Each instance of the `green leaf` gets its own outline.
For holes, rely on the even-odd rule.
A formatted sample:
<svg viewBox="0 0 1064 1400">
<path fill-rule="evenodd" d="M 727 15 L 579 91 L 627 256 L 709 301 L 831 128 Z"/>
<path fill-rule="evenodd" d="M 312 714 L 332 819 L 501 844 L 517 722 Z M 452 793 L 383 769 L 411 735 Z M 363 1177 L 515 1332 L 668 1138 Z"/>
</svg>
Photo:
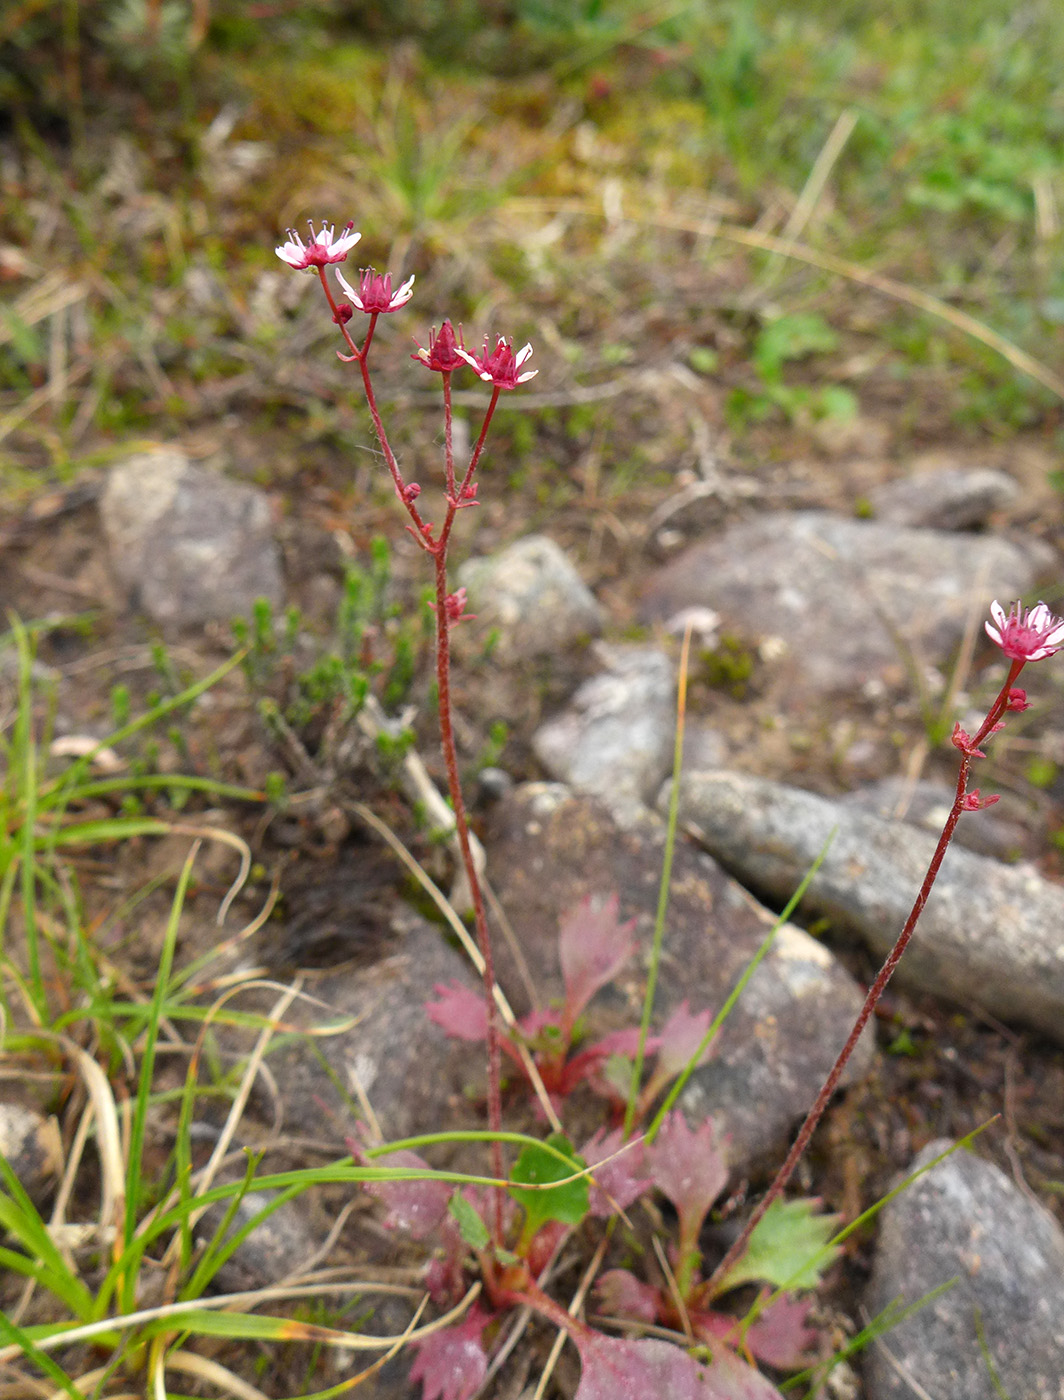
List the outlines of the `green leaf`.
<svg viewBox="0 0 1064 1400">
<path fill-rule="evenodd" d="M 482 1218 L 474 1206 L 457 1191 L 452 1196 L 448 1204 L 448 1211 L 457 1222 L 462 1239 L 475 1250 L 485 1249 L 490 1239 L 489 1232 Z"/>
<path fill-rule="evenodd" d="M 529 1242 L 545 1223 L 552 1220 L 575 1226 L 583 1220 L 589 1209 L 589 1182 L 586 1177 L 575 1180 L 565 1180 L 586 1167 L 584 1160 L 577 1155 L 568 1139 L 562 1134 L 554 1134 L 546 1140 L 549 1151 L 542 1145 L 528 1146 L 523 1149 L 513 1169 L 510 1194 L 524 1209 L 526 1218 L 522 1238 L 523 1243 Z M 553 1189 L 541 1189 L 558 1180 L 566 1183 Z"/>
<path fill-rule="evenodd" d="M 815 1287 L 825 1269 L 839 1253 L 838 1247 L 827 1244 L 841 1218 L 835 1215 L 815 1215 L 817 1201 L 805 1198 L 786 1202 L 774 1201 L 752 1233 L 747 1250 L 721 1282 L 720 1292 L 750 1281 L 763 1281 L 780 1288 L 797 1290 Z"/>
</svg>

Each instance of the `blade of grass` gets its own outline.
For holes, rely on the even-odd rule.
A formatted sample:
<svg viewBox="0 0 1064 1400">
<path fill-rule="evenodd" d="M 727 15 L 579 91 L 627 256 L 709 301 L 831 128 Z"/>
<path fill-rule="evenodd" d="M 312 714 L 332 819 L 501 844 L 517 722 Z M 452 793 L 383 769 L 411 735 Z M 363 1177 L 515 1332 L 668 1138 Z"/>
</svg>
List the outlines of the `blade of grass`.
<svg viewBox="0 0 1064 1400">
<path fill-rule="evenodd" d="M 131 1128 L 126 1181 L 127 1210 L 122 1238 L 123 1248 L 128 1248 L 133 1240 L 139 1200 L 141 1196 L 144 1141 L 153 1076 L 157 1040 L 172 967 L 178 928 L 200 841 L 196 839 L 185 860 L 174 896 L 163 942 L 154 992 L 150 1004 L 145 1040 L 139 1073 L 139 1081 Z M 128 1274 L 125 1280 L 126 1306 L 131 1304 L 135 1286 L 135 1275 Z"/>
<path fill-rule="evenodd" d="M 751 960 L 737 981 L 735 986 L 712 1021 L 695 1052 L 682 1073 L 678 1076 L 646 1132 L 647 1143 L 653 1141 L 666 1115 L 675 1103 L 701 1058 L 710 1045 L 720 1027 L 728 1017 L 752 976 L 769 951 L 779 930 L 791 917 L 827 855 L 835 834 L 833 829 L 824 846 L 789 901 L 774 922 Z"/>
<path fill-rule="evenodd" d="M 672 780 L 667 820 L 662 869 L 646 987 L 637 1050 L 633 1066 L 623 1125 L 623 1135 L 627 1138 L 632 1131 L 636 1110 L 661 958 L 678 822 L 680 779 L 682 773 L 688 669 L 692 625 L 689 621 L 685 626 L 681 648 L 677 689 L 676 718 Z"/>
<path fill-rule="evenodd" d="M 21 1355 L 35 1365 L 47 1375 L 52 1382 L 59 1387 L 59 1391 L 75 1400 L 84 1400 L 84 1395 L 76 1387 L 70 1378 L 52 1358 L 38 1348 L 25 1331 L 12 1322 L 0 1310 L 0 1336 L 17 1346 Z"/>
</svg>

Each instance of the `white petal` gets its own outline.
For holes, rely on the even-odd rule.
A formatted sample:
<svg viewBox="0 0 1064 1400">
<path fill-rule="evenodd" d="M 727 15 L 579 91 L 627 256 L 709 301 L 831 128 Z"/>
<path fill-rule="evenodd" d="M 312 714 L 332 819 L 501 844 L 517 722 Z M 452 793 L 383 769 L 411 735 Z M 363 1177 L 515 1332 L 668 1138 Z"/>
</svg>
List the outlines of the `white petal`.
<svg viewBox="0 0 1064 1400">
<path fill-rule="evenodd" d="M 336 275 L 344 291 L 351 300 L 360 310 L 364 308 L 361 300 L 359 296 L 338 270 Z"/>
</svg>

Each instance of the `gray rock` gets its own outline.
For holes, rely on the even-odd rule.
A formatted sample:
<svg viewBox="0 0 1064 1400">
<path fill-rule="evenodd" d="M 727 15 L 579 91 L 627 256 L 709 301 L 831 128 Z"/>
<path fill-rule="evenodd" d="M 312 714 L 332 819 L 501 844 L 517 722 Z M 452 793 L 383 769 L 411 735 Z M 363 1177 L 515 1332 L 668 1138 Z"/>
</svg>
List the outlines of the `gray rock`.
<svg viewBox="0 0 1064 1400">
<path fill-rule="evenodd" d="M 827 853 L 803 900 L 803 913 L 826 915 L 839 927 L 856 932 L 880 956 L 890 949 L 906 921 L 935 848 L 936 838 L 907 823 L 877 818 L 789 786 L 723 771 L 686 774 L 681 781 L 680 820 L 722 864 L 752 889 L 782 902 L 789 897 L 822 850 Z M 953 846 L 949 849 L 915 935 L 895 975 L 899 982 L 966 1004 L 976 1003 L 1002 1019 L 1024 1022 L 1064 1042 L 1064 889 L 1042 878 L 1033 868 L 1006 865 Z M 981 813 L 962 814 L 961 822 L 979 822 Z"/>
<path fill-rule="evenodd" d="M 645 593 L 641 609 L 646 620 L 667 620 L 684 607 L 710 606 L 721 614 L 723 626 L 769 644 L 783 703 L 802 704 L 810 693 L 837 693 L 904 683 L 908 657 L 940 662 L 961 639 L 974 599 L 1011 599 L 1027 592 L 1054 562 L 1052 551 L 1033 539 L 1021 546 L 989 536 L 963 537 L 940 531 L 908 529 L 878 522 L 841 519 L 824 512 L 778 512 L 735 526 L 718 539 L 694 545 L 655 574 Z"/>
<path fill-rule="evenodd" d="M 985 524 L 991 515 L 1013 503 L 1020 493 L 1016 483 L 1005 473 L 987 468 L 948 468 L 931 471 L 916 472 L 902 479 L 884 483 L 868 493 L 876 521 L 901 526 L 956 531 L 971 529 Z"/>
<path fill-rule="evenodd" d="M 485 626 L 499 628 L 498 657 L 505 661 L 548 654 L 601 631 L 603 619 L 598 604 L 561 548 L 548 537 L 535 535 L 524 538 L 493 556 L 468 560 L 458 571 L 458 582 L 467 589 L 472 610 Z"/>
<path fill-rule="evenodd" d="M 57 1120 L 34 1109 L 13 1102 L 0 1102 L 0 1152 L 31 1199 L 40 1207 L 54 1190 L 63 1162 L 63 1148 Z"/>
<path fill-rule="evenodd" d="M 441 930 L 411 913 L 402 915 L 392 928 L 393 946 L 388 955 L 372 965 L 332 968 L 319 983 L 309 982 L 306 990 L 326 1003 L 329 1011 L 316 1007 L 298 1013 L 312 1026 L 344 1017 L 354 1023 L 339 1033 L 315 1039 L 315 1052 L 298 1039 L 270 1056 L 284 1106 L 287 1129 L 321 1139 L 324 1132 L 336 1142 L 356 1130 L 360 1092 L 368 1099 L 386 1141 L 454 1126 L 484 1126 L 468 1091 L 482 1092 L 485 1078 L 483 1055 L 463 1042 L 450 1039 L 426 1015 L 425 1002 L 436 1000 L 434 986 L 456 980 L 478 988 L 481 983 L 465 958 L 448 944 Z M 326 1060 L 329 1073 L 324 1072 L 317 1052 Z"/>
<path fill-rule="evenodd" d="M 589 1040 L 639 1023 L 661 871 L 664 825 L 648 810 L 639 824 L 619 827 L 601 805 L 555 784 L 526 784 L 497 805 L 487 843 L 490 879 L 506 910 L 542 1005 L 563 994 L 557 937 L 559 919 L 588 895 L 619 895 L 621 918 L 635 917 L 638 954 L 591 1002 L 586 1013 Z M 795 1121 L 806 1113 L 852 1026 L 863 999 L 858 987 L 825 948 L 793 926 L 783 927 L 722 1028 L 709 1062 L 695 1071 L 680 1101 L 692 1124 L 712 1114 L 731 1137 L 727 1157 L 736 1172 L 777 1161 Z M 765 937 L 774 919 L 702 853 L 681 839 L 675 855 L 653 1026 L 660 1027 L 682 1000 L 689 999 L 691 1012 L 718 1011 Z M 496 936 L 496 958 L 500 976 L 517 1011 L 529 1010 L 530 1000 L 506 939 Z M 602 1122 L 601 1099 L 586 1104 L 566 1103 L 566 1120 L 577 1142 Z M 847 1072 L 846 1083 L 861 1076 L 869 1066 L 874 1044 L 869 1037 L 861 1042 Z M 586 1114 L 579 1128 L 572 1119 Z"/>
<path fill-rule="evenodd" d="M 1064 1395 L 1064 1234 L 1049 1214 L 1021 1193 L 998 1168 L 961 1149 L 927 1173 L 885 1207 L 867 1306 L 873 1317 L 896 1300 L 910 1305 L 940 1285 L 956 1279 L 954 1286 L 888 1332 L 866 1355 L 866 1383 L 869 1400 L 908 1400 L 922 1394 L 944 1400 L 1060 1400 Z M 936 1140 L 917 1156 L 912 1168 L 924 1167 L 952 1144 Z"/>
<path fill-rule="evenodd" d="M 655 648 L 599 646 L 597 650 L 610 669 L 582 684 L 563 713 L 539 728 L 533 738 L 533 750 L 549 774 L 580 792 L 601 798 L 610 809 L 651 802 L 671 766 L 675 720 L 675 691 L 672 662 L 665 653 Z"/>
<path fill-rule="evenodd" d="M 937 841 L 954 799 L 955 789 L 949 785 L 932 780 L 922 780 L 912 783 L 902 777 L 895 776 L 881 779 L 848 793 L 840 799 L 842 805 L 888 819 L 903 820 L 933 834 Z M 1023 852 L 1029 841 L 1029 834 L 1022 821 L 1011 815 L 1012 805 L 1007 798 L 980 813 L 977 820 L 959 822 L 954 839 L 956 843 L 979 854 L 1002 860 L 1013 860 Z M 721 763 L 701 765 L 719 767 Z"/>
<path fill-rule="evenodd" d="M 211 1284 L 219 1291 L 236 1292 L 272 1286 L 321 1262 L 317 1257 L 328 1238 L 328 1226 L 316 1218 L 308 1196 L 300 1196 L 283 1203 L 256 1224 L 215 1274 Z M 243 1228 L 276 1198 L 276 1193 L 250 1192 L 240 1200 L 227 1231 L 229 1239 Z M 207 1213 L 197 1227 L 197 1241 L 204 1246 L 214 1238 L 224 1218 L 226 1203 L 220 1203 Z"/>
<path fill-rule="evenodd" d="M 284 595 L 279 552 L 272 534 L 269 505 L 262 492 L 192 465 L 181 451 L 164 449 L 135 455 L 111 471 L 99 505 L 113 569 L 126 590 L 131 606 L 146 612 L 156 623 L 182 628 L 247 614 L 260 596 L 279 607 Z"/>
</svg>

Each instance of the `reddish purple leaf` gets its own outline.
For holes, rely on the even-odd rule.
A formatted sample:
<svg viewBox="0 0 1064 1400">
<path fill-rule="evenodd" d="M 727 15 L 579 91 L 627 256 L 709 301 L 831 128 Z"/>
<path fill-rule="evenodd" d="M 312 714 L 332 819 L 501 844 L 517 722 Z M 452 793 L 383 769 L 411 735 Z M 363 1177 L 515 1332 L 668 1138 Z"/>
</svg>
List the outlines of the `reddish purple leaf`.
<svg viewBox="0 0 1064 1400">
<path fill-rule="evenodd" d="M 737 1357 L 725 1347 L 719 1347 L 715 1352 L 713 1360 L 703 1373 L 704 1387 L 699 1400 L 783 1400 L 782 1393 L 758 1371 Z"/>
<path fill-rule="evenodd" d="M 491 1318 L 475 1304 L 461 1322 L 415 1342 L 418 1353 L 410 1372 L 411 1383 L 421 1379 L 423 1386 L 423 1400 L 468 1400 L 483 1383 L 487 1369 L 487 1358 L 480 1336 Z"/>
<path fill-rule="evenodd" d="M 388 1211 L 383 1223 L 387 1228 L 402 1230 L 415 1239 L 425 1239 L 435 1231 L 445 1217 L 453 1186 L 440 1180 L 424 1180 L 407 1179 L 392 1181 L 381 1180 L 362 1182 L 365 1191 L 386 1203 Z M 356 1157 L 363 1165 L 377 1167 L 423 1168 L 429 1170 L 429 1164 L 415 1152 L 405 1149 L 370 1159 L 364 1156 L 357 1144 L 349 1143 Z"/>
<path fill-rule="evenodd" d="M 644 1163 L 644 1150 L 642 1142 L 635 1142 L 619 1156 L 599 1167 L 608 1158 L 620 1151 L 624 1141 L 623 1129 L 616 1128 L 604 1137 L 600 1128 L 579 1152 L 589 1167 L 597 1168 L 591 1183 L 589 1206 L 590 1213 L 601 1218 L 607 1218 L 628 1207 L 653 1184 L 651 1178 L 640 1176 Z"/>
<path fill-rule="evenodd" d="M 813 1304 L 811 1299 L 796 1299 L 785 1294 L 767 1306 L 745 1334 L 746 1345 L 759 1360 L 783 1370 L 797 1369 L 807 1364 L 817 1341 L 817 1332 L 806 1323 Z"/>
<path fill-rule="evenodd" d="M 441 999 L 437 1002 L 426 1002 L 425 1008 L 430 1020 L 440 1026 L 449 1037 L 477 1043 L 487 1038 L 487 1011 L 482 997 L 455 979 L 448 985 L 436 984 L 434 989 Z"/>
<path fill-rule="evenodd" d="M 639 1032 L 638 1028 L 624 1028 L 610 1033 L 571 1058 L 566 1064 L 563 1079 L 563 1093 L 571 1092 L 584 1079 L 599 1093 L 608 1098 L 617 1098 L 618 1089 L 599 1073 L 603 1064 L 613 1056 L 621 1056 L 633 1062 L 638 1048 Z M 646 1044 L 646 1053 L 654 1053 L 659 1043 L 656 1037 L 648 1037 Z"/>
<path fill-rule="evenodd" d="M 655 1183 L 675 1206 L 680 1216 L 680 1233 L 684 1248 L 694 1246 L 706 1214 L 727 1183 L 727 1169 L 724 1160 L 714 1143 L 714 1122 L 707 1118 L 696 1132 L 691 1132 L 681 1111 L 674 1111 L 667 1115 L 653 1143 L 647 1150 L 647 1163 Z"/>
<path fill-rule="evenodd" d="M 688 1003 L 685 999 L 672 1013 L 662 1030 L 659 1043 L 657 1073 L 665 1072 L 670 1079 L 682 1072 L 687 1066 L 704 1038 L 712 1019 L 708 1009 L 693 1015 L 689 1012 Z M 710 1050 L 708 1046 L 698 1063 L 704 1063 Z"/>
<path fill-rule="evenodd" d="M 609 1314 L 649 1323 L 653 1323 L 657 1319 L 659 1295 L 657 1290 L 639 1280 L 629 1270 L 617 1268 L 606 1272 L 600 1276 L 595 1285 L 596 1292 L 601 1310 Z"/>
<path fill-rule="evenodd" d="M 601 904 L 588 896 L 562 919 L 559 932 L 559 953 L 566 990 L 566 1001 L 562 1024 L 563 1033 L 567 1038 L 577 1018 L 595 993 L 612 979 L 635 950 L 634 919 L 622 924 L 617 920 L 618 898 L 615 894 Z"/>
<path fill-rule="evenodd" d="M 607 1337 L 600 1333 L 590 1331 L 576 1339 L 582 1362 L 581 1380 L 574 1400 L 712 1400 L 704 1387 L 702 1369 L 685 1351 L 662 1340 L 631 1340 Z"/>
</svg>

